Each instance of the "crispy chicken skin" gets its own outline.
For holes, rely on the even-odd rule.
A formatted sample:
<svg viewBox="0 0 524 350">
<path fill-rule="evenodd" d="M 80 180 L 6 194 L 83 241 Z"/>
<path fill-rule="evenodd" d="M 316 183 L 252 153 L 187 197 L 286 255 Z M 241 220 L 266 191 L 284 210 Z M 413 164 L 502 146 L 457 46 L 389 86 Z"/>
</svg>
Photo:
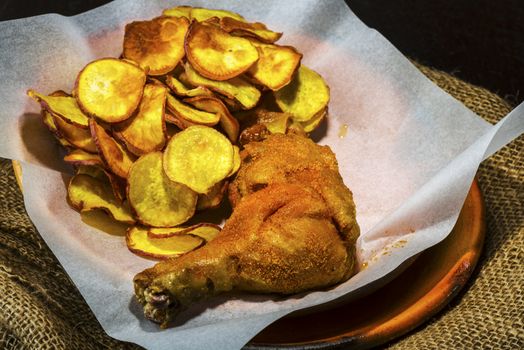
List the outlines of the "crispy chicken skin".
<svg viewBox="0 0 524 350">
<path fill-rule="evenodd" d="M 355 242 L 359 231 L 354 216 L 354 207 L 349 190 L 344 186 L 339 174 L 335 158 L 329 149 L 311 143 L 299 146 L 309 148 L 311 153 L 291 158 L 303 158 L 301 170 L 291 176 L 290 182 L 271 175 L 280 166 L 267 164 L 265 181 L 270 177 L 277 181 L 266 181 L 258 188 L 255 181 L 246 183 L 247 191 L 240 193 L 239 188 L 245 185 L 240 183 L 255 176 L 244 170 L 267 157 L 278 157 L 277 163 L 285 160 L 286 155 L 265 144 L 259 154 L 252 154 L 250 150 L 257 149 L 255 144 L 243 151 L 243 158 L 253 155 L 252 159 L 246 163 L 234 182 L 235 206 L 233 213 L 218 236 L 204 247 L 177 258 L 166 260 L 136 275 L 134 279 L 136 298 L 143 304 L 146 317 L 166 327 L 177 312 L 193 302 L 210 296 L 235 290 L 257 293 L 270 293 L 291 294 L 330 286 L 346 280 L 355 273 Z M 303 142 L 304 137 L 291 137 L 291 144 Z M 332 191 L 326 187 L 337 186 L 338 180 L 342 186 Z M 274 135 L 259 144 L 271 143 Z M 293 153 L 294 147 L 286 152 Z"/>
</svg>

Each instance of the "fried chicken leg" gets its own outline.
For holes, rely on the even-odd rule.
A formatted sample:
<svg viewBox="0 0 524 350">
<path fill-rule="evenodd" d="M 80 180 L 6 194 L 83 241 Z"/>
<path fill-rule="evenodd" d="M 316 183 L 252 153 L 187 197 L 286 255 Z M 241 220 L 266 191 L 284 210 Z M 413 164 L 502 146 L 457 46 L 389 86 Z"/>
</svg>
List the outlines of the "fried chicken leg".
<svg viewBox="0 0 524 350">
<path fill-rule="evenodd" d="M 330 156 L 325 153 L 328 161 L 319 168 L 305 165 L 304 172 L 293 177 L 293 181 L 264 182 L 264 186 L 236 198 L 234 211 L 221 232 L 216 238 L 203 247 L 180 257 L 164 261 L 136 275 L 134 280 L 136 298 L 143 304 L 145 316 L 165 327 L 178 311 L 196 301 L 210 296 L 235 290 L 257 293 L 271 293 L 290 294 L 330 286 L 346 280 L 355 272 L 355 241 L 359 231 L 354 218 L 354 208 L 350 193 L 340 180 L 342 188 L 349 194 L 348 208 L 338 209 L 338 200 L 345 197 L 322 187 L 322 176 L 326 176 L 326 186 L 336 185 L 335 179 L 339 179 L 328 171 L 322 172 L 326 165 L 338 174 L 336 163 L 331 163 Z M 352 218 L 343 218 L 347 210 L 353 214 Z M 307 147 L 320 147 L 311 142 Z M 243 181 L 240 174 L 236 181 Z M 301 181 L 310 179 L 312 184 Z M 268 156 L 272 157 L 276 154 L 269 152 Z"/>
</svg>

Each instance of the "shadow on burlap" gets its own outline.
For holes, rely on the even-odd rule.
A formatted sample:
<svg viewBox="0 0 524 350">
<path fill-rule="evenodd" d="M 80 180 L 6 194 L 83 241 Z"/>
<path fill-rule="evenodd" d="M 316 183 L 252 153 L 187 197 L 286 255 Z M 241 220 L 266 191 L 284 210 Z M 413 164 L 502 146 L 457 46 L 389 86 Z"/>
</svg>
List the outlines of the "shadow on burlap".
<svg viewBox="0 0 524 350">
<path fill-rule="evenodd" d="M 513 349 L 524 348 L 524 330 L 523 323 L 524 295 L 523 291 L 524 279 L 524 137 L 522 136 L 481 165 L 479 172 L 479 181 L 486 202 L 487 230 L 485 249 L 475 274 L 459 297 L 429 322 L 389 345 L 390 349 L 471 349 L 484 348 Z M 73 284 L 31 223 L 25 211 L 23 198 L 17 186 L 10 161 L 0 160 L 0 349 L 141 349 L 135 345 L 117 341 L 107 336 Z M 449 75 L 418 65 L 420 70 L 441 87 L 488 121 L 495 123 L 510 111 L 511 107 L 499 97 L 483 89 L 469 85 Z"/>
</svg>

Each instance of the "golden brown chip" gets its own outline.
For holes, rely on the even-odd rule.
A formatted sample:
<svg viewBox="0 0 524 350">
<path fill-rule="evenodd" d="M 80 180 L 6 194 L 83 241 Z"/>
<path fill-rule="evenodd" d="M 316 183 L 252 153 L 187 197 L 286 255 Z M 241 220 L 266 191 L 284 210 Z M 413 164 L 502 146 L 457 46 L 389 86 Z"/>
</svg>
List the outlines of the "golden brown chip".
<svg viewBox="0 0 524 350">
<path fill-rule="evenodd" d="M 233 146 L 234 151 L 233 162 L 233 166 L 228 176 L 229 177 L 233 176 L 239 169 L 241 165 L 241 161 L 240 150 L 238 146 L 234 145 Z"/>
<path fill-rule="evenodd" d="M 68 187 L 68 196 L 70 204 L 77 210 L 81 212 L 97 209 L 101 209 L 111 215 L 115 220 L 131 224 L 135 222 L 129 208 L 126 204 L 122 204 L 115 198 L 110 184 L 101 180 L 85 174 L 76 174 L 71 180 Z"/>
<path fill-rule="evenodd" d="M 201 86 L 194 88 L 189 88 L 185 85 L 179 80 L 173 76 L 169 75 L 166 78 L 166 83 L 173 92 L 178 96 L 191 97 L 199 96 L 204 95 L 211 96 L 214 94 L 210 90 L 205 87 Z"/>
<path fill-rule="evenodd" d="M 221 227 L 215 224 L 209 223 L 200 223 L 194 225 L 188 226 L 166 227 L 155 227 L 149 228 L 147 234 L 149 238 L 167 238 L 183 234 L 194 235 L 203 238 L 207 243 L 216 237 L 221 231 Z"/>
<path fill-rule="evenodd" d="M 64 157 L 64 161 L 73 165 L 77 166 L 81 165 L 92 166 L 97 166 L 104 167 L 104 164 L 99 154 L 90 153 L 80 149 L 73 149 L 69 154 Z"/>
<path fill-rule="evenodd" d="M 173 70 L 184 55 L 184 39 L 190 23 L 186 17 L 159 17 L 148 21 L 138 21 L 127 24 L 125 30 L 123 56 L 136 62 L 151 75 L 162 75 Z"/>
<path fill-rule="evenodd" d="M 111 58 L 103 58 L 92 62 L 85 66 L 78 76 L 76 82 L 74 94 L 81 109 L 90 116 L 96 117 L 108 123 L 115 123 L 125 120 L 131 116 L 138 106 L 141 99 L 146 78 L 146 74 L 142 69 L 128 61 Z"/>
<path fill-rule="evenodd" d="M 248 39 L 238 37 L 234 37 L 216 26 L 198 22 L 192 22 L 187 33 L 185 44 L 185 51 L 188 60 L 191 64 L 202 76 L 215 80 L 228 80 L 239 75 L 249 69 L 249 67 L 258 60 L 258 52 Z"/>
<path fill-rule="evenodd" d="M 199 125 L 178 117 L 172 114 L 166 113 L 165 115 L 165 119 L 166 123 L 168 123 L 177 127 L 178 129 L 183 130 L 189 127 L 195 125 Z"/>
<path fill-rule="evenodd" d="M 121 145 L 114 138 L 109 135 L 103 127 L 96 123 L 94 119 L 90 119 L 90 127 L 91 133 L 96 144 L 101 158 L 107 169 L 111 170 L 116 175 L 122 178 L 126 178 L 130 168 L 134 160 L 134 156 Z"/>
<path fill-rule="evenodd" d="M 184 66 L 186 75 L 185 78 L 189 81 L 191 85 L 198 86 L 203 86 L 231 98 L 236 100 L 241 104 L 243 108 L 248 109 L 255 107 L 261 96 L 261 94 L 259 90 L 241 77 L 237 77 L 226 81 L 216 81 L 206 78 L 201 75 L 187 63 Z"/>
<path fill-rule="evenodd" d="M 190 13 L 191 19 L 194 19 L 200 22 L 202 22 L 214 17 L 218 18 L 222 18 L 227 17 L 233 18 L 239 21 L 244 21 L 243 17 L 237 13 L 225 10 L 201 8 L 195 7 L 197 8 L 192 8 Z"/>
<path fill-rule="evenodd" d="M 239 124 L 237 120 L 231 114 L 228 109 L 221 100 L 213 96 L 198 96 L 191 98 L 183 100 L 201 110 L 217 114 L 220 119 L 220 124 L 222 128 L 232 143 L 236 143 L 239 133 Z"/>
<path fill-rule="evenodd" d="M 163 149 L 167 138 L 164 119 L 164 110 L 167 92 L 166 88 L 157 84 L 147 84 L 144 89 L 143 96 L 136 114 L 120 124 L 116 126 L 116 129 L 126 144 L 129 150 L 135 154 L 140 155 Z"/>
<path fill-rule="evenodd" d="M 51 114 L 52 117 L 57 130 L 62 137 L 75 147 L 92 153 L 96 153 L 97 149 L 95 144 L 91 136 L 89 129 L 85 129 L 69 123 L 60 116 Z"/>
<path fill-rule="evenodd" d="M 317 113 L 314 117 L 307 121 L 303 122 L 299 122 L 302 127 L 304 131 L 304 132 L 309 133 L 316 129 L 324 119 L 327 115 L 328 109 L 326 106 L 326 108 Z"/>
<path fill-rule="evenodd" d="M 220 27 L 225 31 L 233 35 L 251 37 L 255 38 L 265 43 L 273 43 L 277 41 L 282 35 L 282 33 L 274 32 L 270 30 L 262 23 L 258 22 L 252 23 L 248 23 L 244 21 L 240 21 L 230 17 L 224 17 L 220 19 Z"/>
<path fill-rule="evenodd" d="M 163 10 L 162 14 L 163 16 L 180 17 L 190 18 L 190 13 L 193 7 L 189 6 L 178 6 L 176 7 L 175 7 Z"/>
<path fill-rule="evenodd" d="M 330 97 L 329 88 L 321 76 L 317 73 L 301 64 L 292 82 L 274 93 L 278 106 L 285 112 L 292 114 L 295 121 L 301 122 L 305 122 L 311 119 L 325 108 L 328 104 Z"/>
<path fill-rule="evenodd" d="M 212 186 L 208 193 L 204 194 L 199 194 L 198 197 L 196 209 L 199 211 L 215 208 L 219 206 L 222 201 L 228 185 L 227 181 L 223 180 Z"/>
<path fill-rule="evenodd" d="M 204 125 L 211 126 L 216 125 L 220 120 L 221 116 L 215 112 L 211 113 L 193 108 L 181 102 L 171 95 L 169 93 L 167 96 L 167 107 L 170 112 L 179 119 L 185 120 L 192 124 Z"/>
<path fill-rule="evenodd" d="M 299 67 L 302 56 L 296 49 L 290 46 L 281 46 L 261 43 L 254 40 L 252 42 L 259 52 L 259 59 L 247 72 L 254 80 L 274 91 L 278 90 L 290 83 L 297 68 Z"/>
<path fill-rule="evenodd" d="M 140 226 L 135 226 L 128 229 L 126 236 L 126 241 L 128 249 L 137 255 L 149 258 L 164 259 L 176 257 L 191 251 L 203 245 L 205 241 L 204 239 L 194 235 L 184 234 L 176 235 L 166 238 L 148 238 L 148 229 Z"/>
<path fill-rule="evenodd" d="M 104 182 L 109 182 L 113 191 L 113 194 L 120 204 L 125 200 L 126 190 L 126 185 L 125 181 L 109 172 L 101 166 L 95 165 L 79 165 L 76 174 L 85 174 L 95 178 Z"/>
<path fill-rule="evenodd" d="M 183 223 L 193 216 L 196 206 L 197 194 L 184 185 L 170 180 L 164 172 L 162 164 L 162 152 L 153 152 L 139 158 L 133 165 L 129 171 L 128 180 L 127 196 L 130 204 L 137 216 L 139 221 L 145 225 L 157 227 L 164 227 L 175 226 Z"/>
<path fill-rule="evenodd" d="M 226 178 L 231 171 L 233 164 L 234 150 L 229 140 L 221 133 L 211 128 L 203 126 L 191 126 L 172 137 L 169 142 L 164 152 L 163 164 L 165 172 L 172 181 L 178 182 L 186 185 L 198 193 L 208 193 L 212 186 Z"/>
<path fill-rule="evenodd" d="M 64 120 L 81 128 L 88 129 L 89 118 L 82 111 L 74 98 L 67 95 L 63 96 L 60 94 L 54 94 L 47 96 L 38 93 L 33 90 L 28 90 L 27 94 L 32 98 L 41 104 L 41 107 L 53 114 L 62 117 Z"/>
</svg>

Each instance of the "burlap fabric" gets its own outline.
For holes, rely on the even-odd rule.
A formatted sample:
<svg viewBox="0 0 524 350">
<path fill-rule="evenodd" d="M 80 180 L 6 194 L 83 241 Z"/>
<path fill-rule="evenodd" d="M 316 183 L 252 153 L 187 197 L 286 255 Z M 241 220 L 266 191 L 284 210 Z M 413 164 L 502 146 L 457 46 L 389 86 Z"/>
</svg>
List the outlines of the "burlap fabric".
<svg viewBox="0 0 524 350">
<path fill-rule="evenodd" d="M 487 233 L 485 249 L 473 278 L 459 297 L 454 300 L 449 307 L 426 324 L 388 346 L 392 349 L 475 349 L 479 348 L 510 349 L 524 348 L 524 330 L 523 321 L 524 299 L 523 293 L 524 277 L 524 210 L 524 137 L 521 137 L 483 163 L 479 171 L 479 181 L 485 198 L 487 210 Z M 139 349 L 140 347 L 111 339 L 105 334 L 79 293 L 31 223 L 24 209 L 23 198 L 16 184 L 10 160 L 0 160 L 0 349 Z M 467 84 L 447 74 L 419 66 L 423 73 L 482 117 L 494 123 L 509 112 L 511 108 L 504 100 L 485 90 Z"/>
</svg>

